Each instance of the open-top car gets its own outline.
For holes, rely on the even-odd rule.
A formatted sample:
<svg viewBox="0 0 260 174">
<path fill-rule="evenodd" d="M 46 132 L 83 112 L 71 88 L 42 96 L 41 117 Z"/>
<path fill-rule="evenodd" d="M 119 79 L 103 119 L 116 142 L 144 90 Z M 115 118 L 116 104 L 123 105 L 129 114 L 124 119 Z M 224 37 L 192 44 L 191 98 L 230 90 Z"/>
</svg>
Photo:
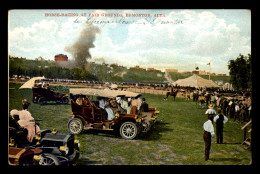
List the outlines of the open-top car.
<svg viewBox="0 0 260 174">
<path fill-rule="evenodd" d="M 44 80 L 45 80 L 45 77 L 34 77 L 24 83 L 19 89 L 26 89 L 24 88 L 32 89 L 33 96 L 32 99 L 33 103 L 38 103 L 42 105 L 45 104 L 47 104 L 48 101 L 53 101 L 57 103 L 69 104 L 68 103 L 69 101 L 68 96 L 67 94 L 63 94 L 52 90 L 49 86 L 49 84 L 46 84 Z"/>
<path fill-rule="evenodd" d="M 13 117 L 9 115 L 9 163 L 12 165 L 61 165 L 65 164 L 67 165 L 75 163 L 78 158 L 80 154 L 79 149 L 80 143 L 79 145 L 79 140 L 76 140 L 73 134 L 65 133 L 58 133 L 55 129 L 52 131 L 47 129 L 41 130 L 35 134 L 34 138 L 33 138 L 32 142 L 29 142 L 26 137 L 27 137 L 28 131 L 27 129 L 20 126 L 17 121 L 19 116 L 15 115 Z M 38 125 L 40 123 L 35 123 Z"/>
<path fill-rule="evenodd" d="M 49 86 L 42 86 L 41 84 L 39 85 L 34 85 L 36 86 L 32 87 L 33 97 L 32 101 L 35 103 L 38 103 L 42 105 L 47 103 L 49 101 L 53 101 L 57 103 L 59 103 L 68 104 L 69 100 L 67 95 L 66 94 L 62 94 L 58 92 L 53 91 Z"/>
<path fill-rule="evenodd" d="M 68 122 L 68 127 L 69 131 L 73 134 L 77 134 L 81 133 L 84 129 L 88 129 L 109 130 L 119 132 L 122 138 L 127 139 L 133 139 L 140 133 L 147 133 L 155 122 L 157 118 L 159 111 L 156 110 L 156 108 L 148 108 L 148 112 L 144 112 L 136 114 L 132 114 L 120 111 L 119 109 L 113 109 L 114 118 L 110 120 L 107 118 L 108 114 L 106 110 L 100 106 L 100 98 L 108 99 L 114 99 L 118 97 L 123 98 L 136 98 L 142 95 L 134 92 L 105 89 L 79 88 L 70 88 L 70 93 L 72 112 L 72 118 Z M 77 99 L 82 98 L 84 101 L 81 103 L 77 103 Z"/>
</svg>

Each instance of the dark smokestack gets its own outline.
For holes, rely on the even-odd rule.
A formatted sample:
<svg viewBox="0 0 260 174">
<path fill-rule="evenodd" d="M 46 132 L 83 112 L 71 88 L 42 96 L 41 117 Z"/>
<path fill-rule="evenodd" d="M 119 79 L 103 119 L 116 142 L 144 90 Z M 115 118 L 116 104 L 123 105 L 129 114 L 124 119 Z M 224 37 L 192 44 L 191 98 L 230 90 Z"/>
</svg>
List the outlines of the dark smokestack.
<svg viewBox="0 0 260 174">
<path fill-rule="evenodd" d="M 80 31 L 78 39 L 72 44 L 64 48 L 65 51 L 71 53 L 75 61 L 77 67 L 78 66 L 83 66 L 87 63 L 87 59 L 92 57 L 91 56 L 89 52 L 89 49 L 95 47 L 93 43 L 95 40 L 96 34 L 100 33 L 100 31 L 99 27 L 92 25 L 85 25 L 83 29 Z"/>
</svg>

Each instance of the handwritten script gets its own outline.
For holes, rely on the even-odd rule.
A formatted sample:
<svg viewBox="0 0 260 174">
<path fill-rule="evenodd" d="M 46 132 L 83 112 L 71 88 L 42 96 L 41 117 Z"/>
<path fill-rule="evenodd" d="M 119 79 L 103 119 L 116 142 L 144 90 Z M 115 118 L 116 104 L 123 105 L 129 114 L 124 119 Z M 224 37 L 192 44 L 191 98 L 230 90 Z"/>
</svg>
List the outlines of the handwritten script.
<svg viewBox="0 0 260 174">
<path fill-rule="evenodd" d="M 105 19 L 107 18 L 92 17 L 80 17 L 82 16 L 78 17 L 74 20 L 74 23 L 78 23 L 93 24 L 99 25 L 102 27 L 103 27 L 108 24 L 126 24 L 124 25 L 131 24 L 138 24 L 142 25 L 153 24 L 151 25 L 158 24 L 183 24 L 183 20 L 179 19 L 176 19 L 172 20 L 163 18 L 151 17 L 147 17 L 143 18 L 144 20 L 128 18 L 127 17 L 109 18 Z"/>
</svg>

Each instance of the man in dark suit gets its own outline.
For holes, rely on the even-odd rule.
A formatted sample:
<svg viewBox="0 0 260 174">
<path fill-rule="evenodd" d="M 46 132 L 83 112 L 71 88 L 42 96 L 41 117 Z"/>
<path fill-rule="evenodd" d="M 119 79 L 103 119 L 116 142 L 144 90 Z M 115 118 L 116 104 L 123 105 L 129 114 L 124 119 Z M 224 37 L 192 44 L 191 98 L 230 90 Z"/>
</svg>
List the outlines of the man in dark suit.
<svg viewBox="0 0 260 174">
<path fill-rule="evenodd" d="M 222 114 L 221 113 L 221 108 L 219 108 L 217 109 L 218 115 L 215 116 L 213 120 L 214 120 L 215 123 L 216 121 L 216 132 L 217 144 L 223 144 L 223 129 L 224 125 L 228 120 L 228 118 Z"/>
<path fill-rule="evenodd" d="M 149 108 L 147 103 L 145 102 L 145 98 L 143 98 L 142 101 L 142 103 L 139 110 L 139 113 L 146 112 L 150 111 L 149 110 L 148 108 Z"/>
</svg>

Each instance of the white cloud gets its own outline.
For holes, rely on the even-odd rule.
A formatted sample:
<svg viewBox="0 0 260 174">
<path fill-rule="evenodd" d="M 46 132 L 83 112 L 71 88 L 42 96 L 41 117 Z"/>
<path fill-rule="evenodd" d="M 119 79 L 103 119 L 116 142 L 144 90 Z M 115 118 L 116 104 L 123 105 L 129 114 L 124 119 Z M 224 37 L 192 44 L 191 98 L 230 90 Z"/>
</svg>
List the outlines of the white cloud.
<svg viewBox="0 0 260 174">
<path fill-rule="evenodd" d="M 177 12 L 172 12 L 165 18 L 162 20 L 168 20 L 175 21 L 176 19 L 183 20 L 183 24 L 160 24 L 158 23 L 153 25 L 148 23 L 144 25 L 140 24 L 130 24 L 128 28 L 128 37 L 123 45 L 121 45 L 121 49 L 112 49 L 111 52 L 115 51 L 121 51 L 121 59 L 127 59 L 132 52 L 141 53 L 136 57 L 139 64 L 166 63 L 170 61 L 174 64 L 190 63 L 190 62 L 206 64 L 209 58 L 213 59 L 224 59 L 226 63 L 230 57 L 239 55 L 241 51 L 247 54 L 250 50 L 250 41 L 251 39 L 241 35 L 240 30 L 236 24 L 226 24 L 225 20 L 208 11 L 199 12 L 188 10 Z M 113 43 L 109 42 L 110 47 L 113 48 Z M 137 22 L 144 22 L 144 18 Z"/>
<path fill-rule="evenodd" d="M 210 59 L 217 64 L 224 68 L 229 59 L 237 57 L 241 53 L 247 55 L 251 50 L 251 38 L 244 36 L 239 25 L 235 23 L 228 22 L 224 19 L 207 10 L 202 11 L 190 10 L 181 10 L 177 11 L 172 11 L 163 18 L 158 18 L 153 25 L 141 18 L 128 18 L 124 20 L 137 20 L 138 23 L 128 24 L 111 23 L 103 26 L 96 24 L 101 28 L 101 33 L 96 36 L 95 47 L 89 50 L 93 58 L 104 57 L 107 63 L 116 63 L 129 66 L 142 65 L 148 66 L 151 65 L 159 65 L 156 67 L 162 67 L 168 64 L 167 68 L 183 68 L 190 64 L 193 69 L 193 64 L 204 65 Z M 17 27 L 9 31 L 9 51 L 15 55 L 19 54 L 23 57 L 33 58 L 41 55 L 43 58 L 45 54 L 49 59 L 53 59 L 55 54 L 64 53 L 64 47 L 75 40 L 83 23 L 74 23 L 75 18 L 69 18 L 62 22 L 51 20 L 42 19 L 28 27 Z M 102 14 L 116 13 L 116 11 L 104 10 L 91 10 L 91 12 Z M 169 21 L 173 22 L 180 19 L 183 23 L 175 24 L 160 24 L 161 21 Z M 110 17 L 99 17 L 98 20 L 106 20 L 110 21 L 120 18 Z M 138 13 L 134 10 L 117 11 L 122 14 L 131 13 Z M 85 17 L 81 17 L 80 21 L 88 19 Z"/>
</svg>

